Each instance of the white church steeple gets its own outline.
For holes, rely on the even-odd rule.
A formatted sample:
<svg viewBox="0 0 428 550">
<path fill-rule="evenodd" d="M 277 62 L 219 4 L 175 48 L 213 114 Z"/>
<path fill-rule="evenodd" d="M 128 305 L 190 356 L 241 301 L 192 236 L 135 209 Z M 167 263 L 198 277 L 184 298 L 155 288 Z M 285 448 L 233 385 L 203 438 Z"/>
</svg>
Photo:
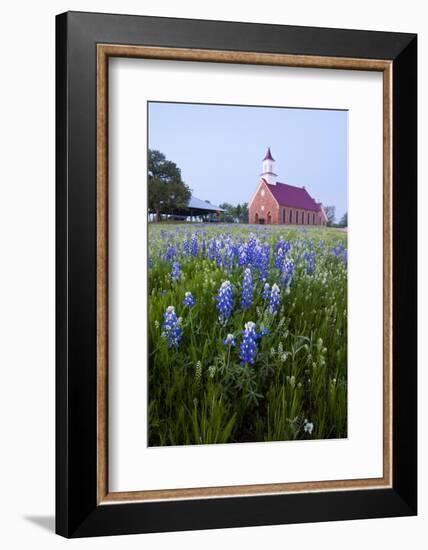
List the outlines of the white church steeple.
<svg viewBox="0 0 428 550">
<path fill-rule="evenodd" d="M 270 149 L 270 147 L 268 147 L 267 151 L 263 160 L 263 171 L 261 177 L 265 179 L 268 184 L 275 185 L 277 181 L 276 179 L 277 175 L 273 170 L 273 164 L 275 161 L 272 156 Z"/>
</svg>

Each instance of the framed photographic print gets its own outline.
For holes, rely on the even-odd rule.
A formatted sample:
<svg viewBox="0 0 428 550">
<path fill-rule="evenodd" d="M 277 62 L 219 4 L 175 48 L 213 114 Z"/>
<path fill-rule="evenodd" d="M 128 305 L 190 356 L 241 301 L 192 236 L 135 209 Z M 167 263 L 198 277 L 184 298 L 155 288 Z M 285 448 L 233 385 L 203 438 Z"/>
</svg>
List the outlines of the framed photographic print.
<svg viewBox="0 0 428 550">
<path fill-rule="evenodd" d="M 71 12 L 57 16 L 57 407 L 56 414 L 57 458 L 57 533 L 70 537 L 415 515 L 417 510 L 416 435 L 416 35 L 406 34 Z"/>
</svg>

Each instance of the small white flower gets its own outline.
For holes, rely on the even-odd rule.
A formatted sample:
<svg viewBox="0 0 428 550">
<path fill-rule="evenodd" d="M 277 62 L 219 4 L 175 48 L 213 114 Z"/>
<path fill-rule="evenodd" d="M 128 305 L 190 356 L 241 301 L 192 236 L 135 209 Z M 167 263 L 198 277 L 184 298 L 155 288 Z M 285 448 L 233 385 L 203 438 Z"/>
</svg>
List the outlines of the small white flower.
<svg viewBox="0 0 428 550">
<path fill-rule="evenodd" d="M 314 424 L 310 422 L 306 421 L 305 420 L 304 428 L 304 432 L 308 433 L 310 436 L 312 433 L 314 428 Z"/>
</svg>

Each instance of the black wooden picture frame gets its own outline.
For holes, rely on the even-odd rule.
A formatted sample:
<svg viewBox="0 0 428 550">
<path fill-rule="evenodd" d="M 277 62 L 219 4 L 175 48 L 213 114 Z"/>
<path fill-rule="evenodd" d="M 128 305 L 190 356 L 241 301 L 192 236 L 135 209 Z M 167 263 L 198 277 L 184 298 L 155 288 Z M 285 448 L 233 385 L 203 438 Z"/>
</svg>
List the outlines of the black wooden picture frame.
<svg viewBox="0 0 428 550">
<path fill-rule="evenodd" d="M 415 515 L 417 511 L 417 258 L 417 37 L 413 34 L 301 27 L 87 13 L 69 12 L 57 16 L 56 23 L 56 360 L 56 532 L 64 537 L 77 537 L 326 521 Z M 97 363 L 97 219 L 97 48 L 98 44 L 266 54 L 375 61 L 388 61 L 391 65 L 392 226 L 391 230 L 392 320 L 392 481 L 390 487 L 351 489 L 213 498 L 176 499 L 157 501 L 100 502 L 99 491 L 98 415 L 99 411 Z"/>
</svg>

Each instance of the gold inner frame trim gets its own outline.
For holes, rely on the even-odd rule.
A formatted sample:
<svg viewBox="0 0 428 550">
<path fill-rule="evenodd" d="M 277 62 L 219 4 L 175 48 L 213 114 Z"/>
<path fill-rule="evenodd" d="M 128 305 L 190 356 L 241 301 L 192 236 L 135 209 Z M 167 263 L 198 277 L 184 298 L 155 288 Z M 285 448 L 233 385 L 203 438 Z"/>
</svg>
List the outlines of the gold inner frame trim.
<svg viewBox="0 0 428 550">
<path fill-rule="evenodd" d="M 393 414 L 392 389 L 392 166 L 392 61 L 370 60 L 355 58 L 346 58 L 195 49 L 97 44 L 97 250 L 97 505 L 106 505 L 110 503 L 233 497 L 268 494 L 386 488 L 392 486 L 392 422 Z M 109 57 L 126 57 L 152 59 L 226 63 L 351 70 L 376 71 L 383 73 L 383 321 L 383 474 L 381 478 L 262 484 L 234 486 L 119 492 L 109 492 L 108 483 L 108 61 Z"/>
</svg>

